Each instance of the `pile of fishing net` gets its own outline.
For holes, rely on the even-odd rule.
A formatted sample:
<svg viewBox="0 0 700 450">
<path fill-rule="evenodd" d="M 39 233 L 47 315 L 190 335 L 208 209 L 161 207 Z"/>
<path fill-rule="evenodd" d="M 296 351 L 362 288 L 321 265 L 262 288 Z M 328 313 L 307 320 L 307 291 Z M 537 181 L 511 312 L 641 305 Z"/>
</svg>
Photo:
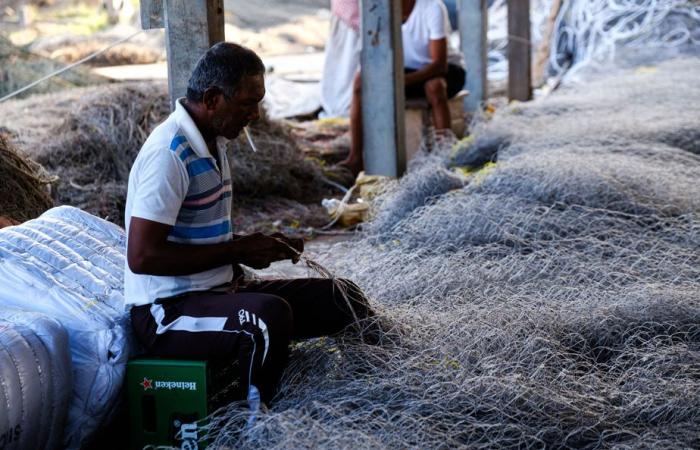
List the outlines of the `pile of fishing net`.
<svg viewBox="0 0 700 450">
<path fill-rule="evenodd" d="M 66 64 L 78 61 L 102 50 L 123 37 L 116 33 L 103 32 L 87 36 L 60 36 L 40 39 L 32 43 L 31 49 L 35 52 Z M 162 39 L 144 38 L 140 39 L 136 37 L 131 40 L 114 46 L 85 62 L 91 66 L 106 66 L 136 64 L 150 64 L 166 58 L 162 49 Z"/>
<path fill-rule="evenodd" d="M 261 414 L 253 426 L 246 426 L 246 410 L 235 404 L 215 415 L 211 430 L 214 446 L 254 448 L 510 448 L 537 447 L 578 448 L 694 448 L 700 446 L 700 227 L 700 141 L 679 139 L 700 114 L 700 59 L 669 61 L 653 70 L 631 71 L 558 92 L 541 101 L 508 107 L 477 128 L 473 139 L 419 158 L 409 173 L 379 198 L 376 218 L 356 240 L 336 245 L 318 260 L 340 276 L 352 278 L 371 296 L 386 331 L 379 346 L 367 345 L 347 335 L 296 344 L 278 396 L 267 414 Z M 483 149 L 491 151 L 488 157 L 466 166 Z"/>
<path fill-rule="evenodd" d="M 594 70 L 608 70 L 613 63 L 627 65 L 656 60 L 673 55 L 689 54 L 698 55 L 700 48 L 700 3 L 690 0 L 532 0 L 530 9 L 532 53 L 534 66 L 544 63 L 545 67 L 535 67 L 536 77 L 538 71 L 544 69 L 545 75 L 562 76 L 566 79 L 575 79 L 579 73 Z M 507 50 L 508 37 L 507 28 L 507 0 L 494 0 L 489 6 L 489 77 L 492 81 L 505 79 L 508 73 Z M 547 49 L 543 55 L 538 55 L 539 49 Z"/>
<path fill-rule="evenodd" d="M 47 57 L 35 54 L 23 48 L 15 46 L 6 38 L 0 35 L 0 98 L 21 88 L 54 71 L 61 69 L 64 65 Z M 55 91 L 78 86 L 94 85 L 104 82 L 103 78 L 92 74 L 86 69 L 78 67 L 44 82 L 30 89 L 26 93 L 35 93 Z"/>
<path fill-rule="evenodd" d="M 55 189 L 57 203 L 76 206 L 95 215 L 122 225 L 127 183 L 131 165 L 151 129 L 166 117 L 169 111 L 163 86 L 152 84 L 134 84 L 130 85 L 117 85 L 86 89 L 72 99 L 72 108 L 65 113 L 62 120 L 46 132 L 44 144 L 28 150 L 34 154 L 37 161 L 59 178 Z"/>
<path fill-rule="evenodd" d="M 16 149 L 7 137 L 0 132 L 0 179 L 4 180 L 0 186 L 0 217 L 4 217 L 10 222 L 22 222 L 36 217 L 51 207 L 53 203 L 48 193 L 48 185 L 52 180 L 41 167 L 32 161 L 25 155 Z"/>
<path fill-rule="evenodd" d="M 1 125 L 15 135 L 19 146 L 59 179 L 54 189 L 57 203 L 76 206 L 95 215 L 122 225 L 129 170 L 142 144 L 152 129 L 169 115 L 166 87 L 163 83 L 126 83 L 70 91 L 1 104 L 0 113 L 8 112 Z M 250 127 L 258 152 L 253 152 L 246 140 L 220 142 L 230 150 L 235 201 L 241 215 L 247 214 L 246 204 L 255 211 L 271 209 L 264 205 L 289 205 L 290 214 L 302 223 L 311 221 L 313 226 L 327 216 L 320 206 L 315 206 L 327 190 L 320 167 L 306 158 L 283 126 L 264 118 Z M 31 122 L 47 124 L 39 131 Z M 243 220 L 241 225 L 255 226 L 248 221 Z M 45 110 L 52 118 L 42 117 Z"/>
<path fill-rule="evenodd" d="M 569 70 L 565 77 L 572 78 L 583 69 L 603 70 L 612 62 L 628 65 L 654 61 L 672 55 L 690 54 L 697 56 L 700 50 L 700 4 L 693 0 L 594 0 L 564 2 L 556 21 L 551 48 L 557 51 L 550 53 L 550 70 L 557 74 Z"/>
</svg>

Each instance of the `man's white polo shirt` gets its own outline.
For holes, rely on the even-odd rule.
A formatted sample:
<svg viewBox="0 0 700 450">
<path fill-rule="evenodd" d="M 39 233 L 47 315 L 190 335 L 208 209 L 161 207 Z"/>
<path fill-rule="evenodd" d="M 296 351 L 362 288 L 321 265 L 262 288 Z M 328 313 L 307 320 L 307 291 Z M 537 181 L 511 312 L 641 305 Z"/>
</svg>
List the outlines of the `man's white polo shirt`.
<svg viewBox="0 0 700 450">
<path fill-rule="evenodd" d="M 219 151 L 220 168 L 209 152 L 203 137 L 190 116 L 178 100 L 174 111 L 167 120 L 156 128 L 143 145 L 130 172 L 125 214 L 127 237 L 131 218 L 137 217 L 173 226 L 167 240 L 174 242 L 193 245 L 225 242 L 232 240 L 231 215 L 232 191 L 230 169 L 225 151 Z M 125 300 L 127 304 L 136 305 L 148 304 L 159 298 L 171 297 L 185 292 L 206 290 L 231 281 L 233 274 L 232 266 L 228 265 L 187 276 L 155 276 L 134 274 L 125 263 Z"/>
</svg>

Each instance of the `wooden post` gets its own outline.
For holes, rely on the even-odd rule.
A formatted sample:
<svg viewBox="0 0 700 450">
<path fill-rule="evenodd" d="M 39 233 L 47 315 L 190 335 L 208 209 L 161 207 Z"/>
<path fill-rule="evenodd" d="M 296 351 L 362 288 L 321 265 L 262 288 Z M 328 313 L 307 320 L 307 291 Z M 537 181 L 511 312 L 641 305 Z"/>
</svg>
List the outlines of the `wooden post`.
<svg viewBox="0 0 700 450">
<path fill-rule="evenodd" d="M 166 45 L 168 57 L 168 77 L 171 109 L 174 109 L 176 99 L 186 95 L 187 84 L 192 71 L 200 57 L 213 45 L 224 40 L 224 17 L 223 0 L 165 0 L 164 12 L 166 32 Z"/>
<path fill-rule="evenodd" d="M 555 23 L 563 2 L 560 0 L 553 0 L 552 4 L 540 45 L 537 52 L 532 72 L 532 77 L 534 86 L 541 86 L 546 80 L 546 70 L 550 54 L 551 41 Z"/>
<path fill-rule="evenodd" d="M 145 30 L 152 29 L 164 28 L 164 23 L 163 0 L 141 0 L 140 5 L 140 12 L 142 28 Z"/>
<path fill-rule="evenodd" d="M 467 69 L 467 75 L 465 88 L 470 94 L 464 99 L 464 109 L 468 112 L 473 112 L 479 109 L 488 96 L 487 87 L 488 77 L 487 51 L 488 43 L 487 38 L 488 16 L 487 0 L 460 0 L 459 9 L 459 28 L 461 44 L 461 49 L 464 55 Z"/>
<path fill-rule="evenodd" d="M 364 166 L 367 174 L 392 176 L 402 176 L 406 168 L 404 112 L 405 108 L 403 58 L 401 31 L 401 2 L 392 0 L 362 0 L 362 18 L 363 44 L 361 56 L 362 80 L 362 105 Z"/>
<path fill-rule="evenodd" d="M 166 45 L 168 60 L 168 78 L 171 110 L 175 108 L 175 101 L 186 94 L 188 80 L 199 58 L 213 45 L 224 40 L 224 13 L 223 0 L 141 0 L 141 13 L 142 27 L 145 29 L 165 27 L 166 31 Z"/>
<path fill-rule="evenodd" d="M 532 99 L 531 61 L 530 21 L 529 16 L 530 0 L 508 0 L 508 45 L 509 73 L 508 92 L 510 100 L 527 101 Z"/>
</svg>

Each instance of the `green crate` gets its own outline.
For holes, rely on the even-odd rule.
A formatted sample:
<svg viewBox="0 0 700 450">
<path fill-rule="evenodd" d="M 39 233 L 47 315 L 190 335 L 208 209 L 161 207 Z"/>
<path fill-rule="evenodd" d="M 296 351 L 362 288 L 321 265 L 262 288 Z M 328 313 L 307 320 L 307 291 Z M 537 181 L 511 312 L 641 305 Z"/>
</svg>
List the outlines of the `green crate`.
<svg viewBox="0 0 700 450">
<path fill-rule="evenodd" d="M 135 449 L 162 447 L 171 447 L 193 449 L 201 449 L 206 447 L 206 442 L 201 441 L 203 420 L 211 410 L 209 406 L 209 373 L 206 361 L 195 361 L 152 359 L 134 359 L 127 364 L 127 386 L 131 432 L 131 446 Z M 176 439 L 177 432 L 181 432 L 180 438 Z"/>
</svg>

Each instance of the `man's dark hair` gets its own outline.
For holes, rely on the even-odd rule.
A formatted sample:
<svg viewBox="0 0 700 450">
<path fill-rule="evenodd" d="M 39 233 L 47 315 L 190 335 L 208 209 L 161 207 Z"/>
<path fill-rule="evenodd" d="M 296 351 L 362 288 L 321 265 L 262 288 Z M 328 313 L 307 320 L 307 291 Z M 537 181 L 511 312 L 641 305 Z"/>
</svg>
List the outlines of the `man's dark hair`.
<svg viewBox="0 0 700 450">
<path fill-rule="evenodd" d="M 217 87 L 230 97 L 234 95 L 242 79 L 248 76 L 261 74 L 265 73 L 265 67 L 258 55 L 248 48 L 230 42 L 220 42 L 211 47 L 199 60 L 188 82 L 187 99 L 194 102 L 201 102 L 205 90 L 210 87 Z"/>
</svg>

